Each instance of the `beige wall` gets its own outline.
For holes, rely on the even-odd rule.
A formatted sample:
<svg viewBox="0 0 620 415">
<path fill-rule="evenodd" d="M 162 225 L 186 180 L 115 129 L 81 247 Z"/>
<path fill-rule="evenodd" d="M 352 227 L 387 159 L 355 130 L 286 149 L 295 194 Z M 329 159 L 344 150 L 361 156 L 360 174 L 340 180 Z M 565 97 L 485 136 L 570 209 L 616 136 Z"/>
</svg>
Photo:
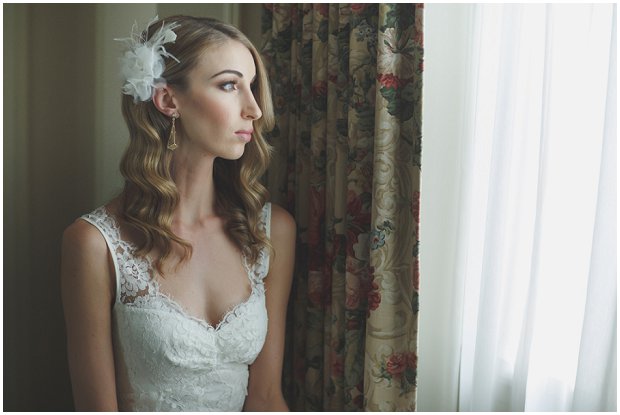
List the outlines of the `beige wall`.
<svg viewBox="0 0 620 415">
<path fill-rule="evenodd" d="M 4 411 L 43 410 L 56 411 L 73 409 L 65 352 L 65 337 L 59 286 L 59 255 L 62 230 L 77 217 L 103 203 L 121 189 L 118 163 L 126 142 L 126 131 L 120 111 L 120 83 L 117 65 L 121 45 L 111 39 L 127 36 L 134 20 L 143 25 L 156 14 L 163 16 L 179 13 L 210 16 L 237 24 L 255 40 L 259 40 L 260 24 L 260 5 L 212 4 L 90 4 L 85 5 L 5 4 L 3 8 L 4 60 L 4 336 Z"/>
</svg>

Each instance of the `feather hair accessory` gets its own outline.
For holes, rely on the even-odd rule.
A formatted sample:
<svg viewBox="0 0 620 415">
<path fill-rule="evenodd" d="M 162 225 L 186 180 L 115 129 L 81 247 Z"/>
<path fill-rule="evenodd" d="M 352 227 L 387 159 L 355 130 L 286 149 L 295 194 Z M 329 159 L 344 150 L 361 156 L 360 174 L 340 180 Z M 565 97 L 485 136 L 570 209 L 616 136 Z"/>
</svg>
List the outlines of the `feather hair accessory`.
<svg viewBox="0 0 620 415">
<path fill-rule="evenodd" d="M 165 68 L 164 57 L 168 57 L 180 63 L 178 59 L 167 51 L 163 45 L 175 41 L 177 36 L 173 29 L 179 27 L 179 23 L 170 23 L 166 24 L 162 23 L 162 27 L 147 40 L 137 28 L 137 23 L 133 24 L 131 37 L 113 40 L 124 42 L 128 48 L 120 59 L 121 71 L 124 84 L 122 88 L 123 94 L 134 96 L 134 102 L 151 100 L 154 89 L 158 85 L 165 84 L 165 80 L 161 76 Z M 158 19 L 158 15 L 148 25 L 144 33 Z"/>
</svg>

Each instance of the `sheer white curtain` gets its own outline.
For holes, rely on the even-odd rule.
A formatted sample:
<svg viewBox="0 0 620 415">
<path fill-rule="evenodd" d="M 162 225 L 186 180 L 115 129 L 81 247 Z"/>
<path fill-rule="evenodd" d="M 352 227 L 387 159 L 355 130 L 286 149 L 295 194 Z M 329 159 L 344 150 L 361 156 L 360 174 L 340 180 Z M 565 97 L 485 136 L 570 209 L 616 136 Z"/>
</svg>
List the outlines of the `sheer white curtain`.
<svg viewBox="0 0 620 415">
<path fill-rule="evenodd" d="M 538 4 L 518 5 L 487 4 L 483 5 L 428 5 L 426 19 L 423 175 L 422 179 L 420 349 L 418 405 L 419 410 L 616 411 L 616 6 L 609 4 L 583 5 Z"/>
</svg>

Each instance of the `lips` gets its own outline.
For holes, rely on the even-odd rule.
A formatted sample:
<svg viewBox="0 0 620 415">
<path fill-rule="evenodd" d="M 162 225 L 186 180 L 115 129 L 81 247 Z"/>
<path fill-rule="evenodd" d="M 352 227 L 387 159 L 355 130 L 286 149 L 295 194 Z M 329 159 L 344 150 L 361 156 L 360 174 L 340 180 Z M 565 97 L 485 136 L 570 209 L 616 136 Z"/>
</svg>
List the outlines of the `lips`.
<svg viewBox="0 0 620 415">
<path fill-rule="evenodd" d="M 247 143 L 247 142 L 251 141 L 252 137 L 253 130 L 240 130 L 235 132 L 236 135 L 245 142 Z"/>
</svg>

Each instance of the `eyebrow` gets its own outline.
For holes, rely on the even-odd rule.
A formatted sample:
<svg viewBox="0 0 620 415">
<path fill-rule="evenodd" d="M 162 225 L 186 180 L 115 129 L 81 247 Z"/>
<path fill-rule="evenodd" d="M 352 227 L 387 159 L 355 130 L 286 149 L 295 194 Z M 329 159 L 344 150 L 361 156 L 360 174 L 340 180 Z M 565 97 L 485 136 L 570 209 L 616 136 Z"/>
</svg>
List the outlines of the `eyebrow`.
<svg viewBox="0 0 620 415">
<path fill-rule="evenodd" d="M 237 71 L 229 69 L 227 69 L 213 75 L 210 79 L 214 78 L 218 76 L 226 73 L 230 73 L 235 75 L 241 78 L 243 78 L 243 74 Z"/>
<path fill-rule="evenodd" d="M 238 76 L 239 78 L 243 78 L 243 74 L 241 72 L 234 70 L 230 69 L 226 69 L 226 70 L 221 71 L 211 76 L 209 79 L 212 79 L 220 75 L 229 73 Z M 255 75 L 251 82 L 254 82 L 255 78 L 256 80 L 256 75 Z"/>
</svg>

